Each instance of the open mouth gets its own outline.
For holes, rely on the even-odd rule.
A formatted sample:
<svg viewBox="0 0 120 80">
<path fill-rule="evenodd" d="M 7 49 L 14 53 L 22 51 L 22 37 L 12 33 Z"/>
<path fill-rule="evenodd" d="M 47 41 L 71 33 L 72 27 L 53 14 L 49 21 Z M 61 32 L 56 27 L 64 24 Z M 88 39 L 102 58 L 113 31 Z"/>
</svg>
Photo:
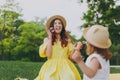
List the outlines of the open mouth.
<svg viewBox="0 0 120 80">
<path fill-rule="evenodd" d="M 59 30 L 60 30 L 60 27 L 57 27 L 54 29 Z"/>
</svg>

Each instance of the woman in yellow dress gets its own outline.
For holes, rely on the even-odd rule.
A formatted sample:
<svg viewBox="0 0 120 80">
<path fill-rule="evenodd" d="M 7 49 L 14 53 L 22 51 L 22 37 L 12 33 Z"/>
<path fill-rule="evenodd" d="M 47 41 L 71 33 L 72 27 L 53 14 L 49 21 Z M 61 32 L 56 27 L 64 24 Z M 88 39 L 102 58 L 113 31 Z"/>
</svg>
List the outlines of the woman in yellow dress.
<svg viewBox="0 0 120 80">
<path fill-rule="evenodd" d="M 66 21 L 65 18 L 59 15 L 55 15 L 55 16 L 50 17 L 47 22 L 46 25 L 46 31 L 48 35 L 48 37 L 44 39 L 44 43 L 40 46 L 39 53 L 41 57 L 47 57 L 47 61 L 45 62 L 41 68 L 40 72 L 39 73 L 39 74 L 35 80 L 81 80 L 81 78 L 79 72 L 78 73 L 77 69 L 71 61 L 70 58 L 71 53 L 72 55 L 72 47 L 73 45 L 65 29 L 66 25 Z"/>
</svg>

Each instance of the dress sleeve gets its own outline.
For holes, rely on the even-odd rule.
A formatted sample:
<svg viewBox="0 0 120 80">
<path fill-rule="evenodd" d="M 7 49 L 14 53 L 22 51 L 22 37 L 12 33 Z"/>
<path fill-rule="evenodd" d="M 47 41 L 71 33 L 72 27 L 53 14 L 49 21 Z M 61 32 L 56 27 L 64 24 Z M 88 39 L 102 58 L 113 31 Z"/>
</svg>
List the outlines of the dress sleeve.
<svg viewBox="0 0 120 80">
<path fill-rule="evenodd" d="M 39 53 L 40 57 L 46 57 L 45 51 L 47 46 L 47 43 L 42 43 L 44 44 L 40 45 L 39 49 Z"/>
<path fill-rule="evenodd" d="M 72 43 L 68 43 L 68 55 L 70 55 L 72 51 L 73 44 Z"/>
</svg>

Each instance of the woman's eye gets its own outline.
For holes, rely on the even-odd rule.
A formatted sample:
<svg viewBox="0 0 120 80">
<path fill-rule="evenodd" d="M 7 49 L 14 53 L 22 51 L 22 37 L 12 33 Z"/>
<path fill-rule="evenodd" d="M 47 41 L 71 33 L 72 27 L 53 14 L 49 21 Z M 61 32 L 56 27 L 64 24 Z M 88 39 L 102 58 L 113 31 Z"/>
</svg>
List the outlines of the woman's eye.
<svg viewBox="0 0 120 80">
<path fill-rule="evenodd" d="M 58 24 L 61 24 L 61 22 L 58 22 Z"/>
</svg>

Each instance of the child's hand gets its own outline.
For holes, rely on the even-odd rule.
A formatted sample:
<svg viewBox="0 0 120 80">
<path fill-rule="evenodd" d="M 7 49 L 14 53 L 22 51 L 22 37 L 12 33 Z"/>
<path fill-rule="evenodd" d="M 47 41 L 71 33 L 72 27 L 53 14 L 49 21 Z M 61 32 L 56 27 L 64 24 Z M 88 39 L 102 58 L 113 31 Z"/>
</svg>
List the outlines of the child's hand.
<svg viewBox="0 0 120 80">
<path fill-rule="evenodd" d="M 81 42 L 76 42 L 73 46 L 72 52 L 74 53 L 75 50 L 80 51 L 81 48 L 82 50 L 82 46 L 83 46 Z"/>
<path fill-rule="evenodd" d="M 77 42 L 77 43 L 76 47 L 78 51 L 83 48 L 81 47 L 83 46 L 81 42 Z"/>
<path fill-rule="evenodd" d="M 76 51 L 71 55 L 71 59 L 77 63 L 81 62 L 82 60 L 82 56 L 80 52 L 79 51 Z"/>
<path fill-rule="evenodd" d="M 71 55 L 71 59 L 77 63 L 81 61 L 82 59 L 80 51 L 81 48 L 82 50 L 82 46 L 83 46 L 81 42 L 78 42 L 74 44 L 73 49 L 73 54 Z"/>
</svg>

